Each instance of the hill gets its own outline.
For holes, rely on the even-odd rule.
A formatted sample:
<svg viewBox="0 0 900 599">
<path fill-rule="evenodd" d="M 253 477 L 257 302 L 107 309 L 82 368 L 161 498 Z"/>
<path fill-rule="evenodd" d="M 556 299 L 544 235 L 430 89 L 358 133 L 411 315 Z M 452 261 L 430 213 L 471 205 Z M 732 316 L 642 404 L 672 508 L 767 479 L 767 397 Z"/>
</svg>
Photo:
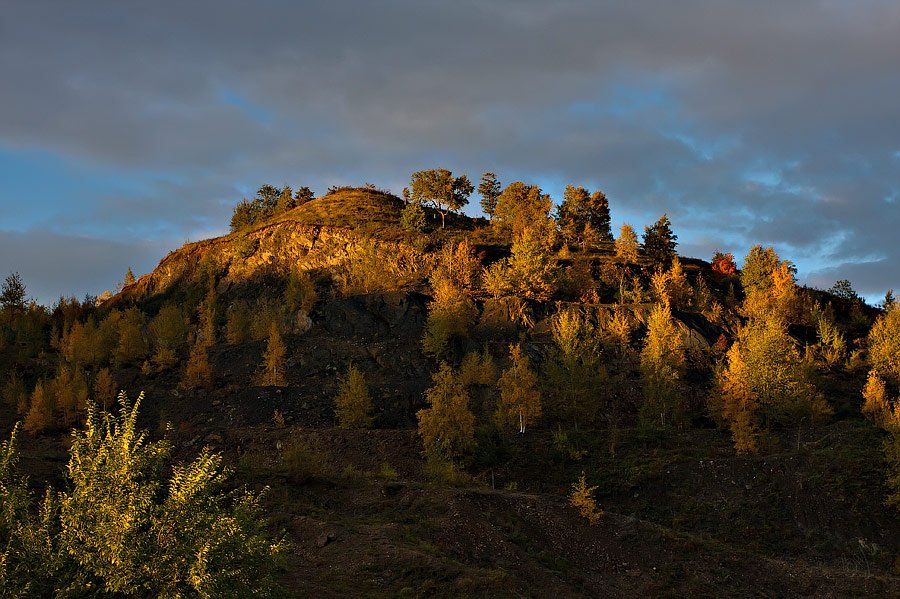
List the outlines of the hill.
<svg viewBox="0 0 900 599">
<path fill-rule="evenodd" d="M 444 230 L 437 215 L 428 212 L 429 231 L 409 231 L 399 224 L 404 201 L 367 188 L 341 189 L 232 234 L 188 244 L 99 307 L 48 317 L 47 333 L 53 325 L 58 356 L 50 346 L 25 369 L 30 386 L 57 364 L 76 365 L 90 375 L 111 367 L 118 387 L 146 393 L 140 423 L 155 435 L 172 441 L 178 458 L 195 455 L 204 445 L 222 453 L 239 481 L 254 488 L 270 487 L 265 506 L 273 530 L 285 530 L 291 543 L 283 584 L 298 596 L 567 596 L 644 595 L 898 596 L 900 527 L 895 509 L 885 505 L 883 433 L 860 416 L 865 354 L 846 351 L 829 364 L 810 308 L 829 314 L 850 348 L 862 348 L 872 321 L 882 313 L 860 304 L 793 287 L 796 315 L 789 315 L 792 346 L 805 350 L 815 383 L 832 414 L 820 420 L 806 416 L 767 415 L 756 453 L 736 452 L 731 430 L 709 398 L 716 397 L 717 374 L 727 367 L 726 351 L 747 323 L 741 305 L 749 294 L 737 274 L 717 272 L 708 261 L 678 260 L 686 288 L 678 277 L 653 279 L 657 264 L 645 254 L 628 263 L 608 240 L 579 246 L 557 242 L 546 259 L 555 279 L 549 298 L 527 291 L 492 293 L 482 271 L 506 264 L 511 239 L 483 220 L 451 215 Z M 441 361 L 452 365 L 461 378 L 473 417 L 473 450 L 455 462 L 429 460 L 416 430 L 419 412 Z M 647 425 L 646 338 L 661 299 L 653 293 L 672 294 L 665 300 L 685 363 L 679 368 L 677 413 L 671 425 Z M 539 377 L 544 415 L 522 434 L 500 428 L 496 374 L 507 367 L 510 343 L 520 343 Z M 105 322 L 126 322 L 133 309 L 148 340 L 142 357 L 122 360 L 99 350 L 84 358 L 74 348 L 71 330 L 82 325 L 101 332 Z M 60 426 L 21 441 L 24 465 L 39 487 L 57 480 L 67 443 Z M 482 283 L 458 283 L 460 313 L 472 312 L 463 329 L 453 328 L 437 354 L 423 352 L 423 341 L 440 310 L 440 277 L 464 281 L 467 271 Z M 335 398 L 350 364 L 360 370 L 373 399 L 373 426 L 342 428 L 335 414 Z M 584 473 L 604 514 L 593 527 L 567 503 L 572 484 Z M 284 385 L 259 385 L 273 325 L 284 338 Z M 205 341 L 211 383 L 187 388 L 182 384 L 190 344 Z M 584 337 L 571 346 L 591 346 L 569 364 L 562 352 L 559 313 L 576 313 Z M 590 411 L 573 416 L 561 398 L 576 374 L 589 382 L 573 393 Z M 475 356 L 490 356 L 496 372 L 491 376 L 462 374 Z M 177 338 L 170 361 L 159 359 L 160 339 Z M 628 320 L 630 327 L 617 342 L 609 331 L 615 319 Z M 1 422 L 9 427 L 16 412 L 5 403 Z"/>
</svg>

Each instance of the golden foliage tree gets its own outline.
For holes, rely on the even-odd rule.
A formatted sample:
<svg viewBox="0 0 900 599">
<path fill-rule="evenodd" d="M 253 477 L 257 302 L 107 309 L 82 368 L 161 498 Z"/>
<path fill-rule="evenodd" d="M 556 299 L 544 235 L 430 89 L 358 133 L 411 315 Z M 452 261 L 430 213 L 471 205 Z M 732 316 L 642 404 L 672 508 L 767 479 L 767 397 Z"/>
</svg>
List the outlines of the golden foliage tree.
<svg viewBox="0 0 900 599">
<path fill-rule="evenodd" d="M 516 181 L 508 185 L 498 196 L 495 211 L 491 220 L 493 227 L 508 239 L 520 236 L 524 230 L 548 220 L 552 203 L 549 195 L 543 193 L 539 187 Z"/>
<path fill-rule="evenodd" d="M 161 366 L 170 366 L 175 363 L 178 353 L 187 342 L 189 328 L 181 309 L 173 303 L 167 303 L 161 308 L 150 324 L 150 328 L 155 348 L 154 361 Z"/>
<path fill-rule="evenodd" d="M 655 305 L 648 319 L 648 329 L 640 357 L 640 366 L 642 378 L 644 399 L 640 409 L 641 422 L 647 425 L 658 425 L 664 427 L 674 424 L 681 418 L 683 410 L 682 402 L 681 379 L 685 361 L 685 350 L 683 337 L 672 317 L 669 306 L 665 303 Z"/>
<path fill-rule="evenodd" d="M 339 390 L 335 400 L 335 411 L 340 427 L 345 429 L 370 427 L 372 423 L 372 399 L 363 374 L 355 365 L 351 365 L 340 383 Z"/>
<path fill-rule="evenodd" d="M 115 352 L 115 359 L 117 364 L 133 363 L 146 357 L 148 350 L 148 345 L 143 333 L 144 319 L 140 311 L 135 308 L 131 308 L 123 312 L 119 321 L 118 340 Z"/>
<path fill-rule="evenodd" d="M 511 295 L 538 300 L 549 300 L 556 288 L 556 265 L 550 250 L 552 242 L 547 229 L 541 226 L 526 227 L 516 238 L 512 245 L 510 257 L 496 263 L 486 271 L 484 284 L 487 291 L 496 298 Z"/>
<path fill-rule="evenodd" d="M 448 364 L 442 362 L 439 369 L 433 376 L 433 385 L 426 393 L 426 399 L 430 407 L 417 411 L 418 427 L 426 455 L 439 460 L 451 460 L 463 458 L 475 448 L 474 427 L 475 418 L 469 408 L 469 397 L 458 376 Z"/>
<path fill-rule="evenodd" d="M 637 235 L 634 229 L 627 223 L 622 225 L 618 236 L 615 242 L 616 257 L 620 260 L 627 263 L 632 263 L 637 262 L 639 255 L 639 244 Z"/>
<path fill-rule="evenodd" d="M 31 395 L 30 406 L 24 421 L 24 427 L 27 432 L 34 434 L 40 433 L 53 427 L 55 423 L 54 415 L 55 409 L 54 399 L 52 395 L 46 387 L 45 381 L 38 381 Z"/>
<path fill-rule="evenodd" d="M 180 385 L 182 389 L 189 390 L 203 387 L 207 388 L 211 386 L 213 381 L 212 372 L 208 357 L 208 347 L 203 340 L 197 340 L 192 346 Z"/>
<path fill-rule="evenodd" d="M 547 386 L 552 403 L 551 407 L 562 417 L 570 419 L 577 428 L 580 423 L 593 420 L 598 416 L 602 396 L 601 391 L 607 373 L 600 362 L 598 335 L 593 325 L 579 308 L 562 308 L 551 320 L 551 330 L 555 346 L 545 366 Z"/>
<path fill-rule="evenodd" d="M 461 363 L 459 371 L 459 377 L 462 384 L 466 387 L 471 387 L 476 385 L 484 387 L 489 387 L 496 384 L 498 376 L 497 369 L 492 356 L 486 347 L 481 353 L 475 352 L 468 352 L 464 357 Z"/>
<path fill-rule="evenodd" d="M 263 357 L 262 372 L 258 383 L 263 386 L 286 386 L 286 350 L 279 327 L 273 323 L 270 329 L 269 337 L 266 351 Z"/>
<path fill-rule="evenodd" d="M 443 354 L 447 347 L 449 342 L 453 337 L 466 338 L 477 317 L 477 309 L 468 292 L 458 286 L 449 278 L 445 276 L 432 277 L 433 300 L 430 305 L 423 341 L 423 348 L 426 354 L 436 356 Z"/>
<path fill-rule="evenodd" d="M 572 489 L 569 495 L 569 504 L 579 510 L 579 515 L 587 520 L 590 525 L 594 525 L 603 515 L 602 510 L 598 509 L 594 496 L 597 486 L 587 486 L 585 474 L 583 472 L 578 481 L 572 485 Z"/>
<path fill-rule="evenodd" d="M 722 398 L 723 414 L 732 431 L 736 448 L 740 452 L 753 452 L 757 450 L 758 432 L 767 428 L 769 421 L 797 422 L 802 420 L 819 421 L 832 413 L 831 408 L 814 386 L 810 370 L 803 360 L 794 342 L 787 333 L 785 326 L 779 319 L 774 318 L 751 321 L 739 331 L 737 339 L 728 352 L 726 368 L 719 377 L 719 392 Z"/>
<path fill-rule="evenodd" d="M 869 361 L 872 367 L 877 370 L 878 374 L 896 386 L 900 386 L 900 304 L 894 304 L 891 308 L 879 316 L 872 327 L 868 336 L 868 343 Z"/>
<path fill-rule="evenodd" d="M 500 427 L 517 426 L 520 435 L 541 416 L 541 395 L 536 374 L 531 368 L 528 358 L 522 350 L 521 345 L 510 346 L 510 358 L 511 366 L 502 373 L 498 382 L 500 396 L 495 415 L 495 419 Z"/>
<path fill-rule="evenodd" d="M 861 410 L 863 414 L 877 425 L 882 426 L 892 417 L 892 409 L 885 382 L 878 374 L 876 370 L 869 370 L 867 381 L 863 391 L 863 396 L 864 402 Z"/>
</svg>

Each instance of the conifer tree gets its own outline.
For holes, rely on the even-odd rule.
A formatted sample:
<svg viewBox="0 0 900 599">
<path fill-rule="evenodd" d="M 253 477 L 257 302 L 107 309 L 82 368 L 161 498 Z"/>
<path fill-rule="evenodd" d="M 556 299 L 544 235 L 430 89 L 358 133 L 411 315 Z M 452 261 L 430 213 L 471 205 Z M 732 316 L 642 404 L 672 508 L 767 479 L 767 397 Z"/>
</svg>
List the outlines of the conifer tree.
<svg viewBox="0 0 900 599">
<path fill-rule="evenodd" d="M 891 403 L 889 399 L 885 382 L 880 378 L 875 370 L 870 370 L 868 376 L 866 384 L 863 390 L 863 396 L 864 402 L 861 410 L 864 415 L 871 420 L 878 426 L 883 426 L 886 421 L 890 419 L 892 412 Z"/>
<path fill-rule="evenodd" d="M 53 427 L 54 423 L 55 402 L 53 397 L 44 381 L 38 381 L 33 391 L 31 396 L 29 409 L 25 417 L 23 426 L 27 432 L 34 434 L 40 433 Z"/>
<path fill-rule="evenodd" d="M 131 268 L 129 267 L 126 272 L 124 280 L 124 285 L 127 286 L 134 284 L 136 280 L 133 272 Z"/>
<path fill-rule="evenodd" d="M 868 335 L 869 361 L 873 369 L 877 371 L 879 375 L 896 387 L 900 385 L 900 305 L 896 305 L 877 318 Z"/>
<path fill-rule="evenodd" d="M 340 427 L 345 429 L 370 427 L 372 423 L 372 399 L 362 373 L 355 365 L 350 365 L 345 375 L 341 380 L 338 394 L 335 400 L 335 411 Z"/>
<path fill-rule="evenodd" d="M 644 253 L 650 260 L 657 264 L 667 264 L 675 255 L 675 249 L 677 245 L 677 237 L 673 232 L 671 228 L 671 222 L 665 213 L 653 225 L 645 228 L 643 239 Z"/>
<path fill-rule="evenodd" d="M 19 312 L 24 310 L 26 302 L 26 288 L 19 274 L 15 272 L 7 276 L 0 288 L 0 307 L 10 311 Z"/>
<path fill-rule="evenodd" d="M 442 362 L 438 370 L 433 376 L 433 385 L 426 393 L 426 400 L 430 407 L 417 411 L 418 427 L 426 455 L 439 460 L 450 460 L 459 459 L 469 454 L 475 446 L 474 431 L 475 418 L 469 408 L 469 397 L 459 378 L 448 364 Z"/>
<path fill-rule="evenodd" d="M 219 309 L 218 300 L 214 285 L 211 284 L 204 299 L 199 308 L 200 329 L 198 341 L 208 347 L 213 346 L 216 342 L 219 317 Z"/>
<path fill-rule="evenodd" d="M 536 375 L 530 366 L 528 358 L 522 351 L 521 345 L 510 346 L 510 368 L 504 371 L 500 377 L 498 384 L 500 396 L 495 415 L 495 419 L 500 426 L 517 426 L 520 434 L 525 433 L 526 427 L 532 425 L 541 415 L 541 396 Z"/>
<path fill-rule="evenodd" d="M 888 289 L 885 295 L 885 297 L 882 303 L 882 310 L 889 311 L 895 306 L 896 302 L 893 289 Z"/>
<path fill-rule="evenodd" d="M 309 187 L 304 186 L 297 189 L 294 195 L 295 205 L 299 206 L 311 201 L 315 198 L 315 194 L 313 192 Z"/>
<path fill-rule="evenodd" d="M 246 302 L 241 300 L 234 303 L 228 311 L 228 316 L 226 326 L 226 335 L 228 343 L 234 345 L 240 344 L 245 342 L 249 339 L 251 322 L 250 309 Z"/>
<path fill-rule="evenodd" d="M 119 392 L 116 382 L 108 368 L 102 368 L 97 373 L 94 380 L 93 391 L 93 397 L 95 402 L 105 410 L 109 409 L 115 402 Z"/>
<path fill-rule="evenodd" d="M 478 192 L 482 199 L 481 204 L 482 211 L 492 220 L 497 204 L 497 200 L 501 191 L 501 184 L 497 179 L 495 174 L 491 172 L 485 172 L 482 176 L 478 188 Z"/>
<path fill-rule="evenodd" d="M 266 351 L 263 358 L 262 373 L 260 377 L 260 384 L 263 386 L 286 386 L 286 349 L 279 328 L 274 322 L 270 328 L 270 332 Z"/>
<path fill-rule="evenodd" d="M 276 204 L 275 213 L 281 213 L 293 209 L 297 204 L 293 194 L 293 191 L 290 186 L 285 185 L 280 192 Z"/>
<path fill-rule="evenodd" d="M 491 266 L 485 274 L 485 288 L 495 297 L 510 295 L 518 295 L 529 299 L 548 300 L 556 289 L 556 266 L 551 254 L 546 233 L 541 227 L 531 227 L 523 230 L 513 243 L 510 257 Z"/>
<path fill-rule="evenodd" d="M 446 277 L 432 277 L 433 300 L 430 304 L 423 341 L 423 349 L 427 355 L 438 356 L 443 354 L 452 338 L 466 338 L 477 316 L 477 308 L 468 293 L 459 287 Z"/>
<path fill-rule="evenodd" d="M 639 256 L 639 246 L 637 236 L 633 228 L 627 224 L 623 224 L 620 230 L 619 236 L 615 241 L 616 257 L 620 260 L 627 263 L 633 263 L 637 261 Z"/>
<path fill-rule="evenodd" d="M 115 351 L 115 362 L 120 365 L 137 361 L 146 357 L 148 349 L 143 330 L 144 321 L 143 316 L 136 308 L 131 308 L 123 312 L 118 322 L 118 340 Z"/>
<path fill-rule="evenodd" d="M 685 362 L 684 342 L 681 334 L 672 318 L 669 306 L 665 303 L 659 303 L 653 309 L 648 319 L 648 329 L 640 359 L 640 365 L 643 385 L 644 399 L 640 409 L 641 422 L 647 425 L 666 427 L 674 424 L 680 419 L 682 411 L 681 399 L 681 377 Z"/>
<path fill-rule="evenodd" d="M 192 346 L 180 385 L 182 389 L 189 390 L 200 388 L 209 388 L 212 384 L 212 371 L 208 357 L 208 345 L 198 339 Z"/>
</svg>

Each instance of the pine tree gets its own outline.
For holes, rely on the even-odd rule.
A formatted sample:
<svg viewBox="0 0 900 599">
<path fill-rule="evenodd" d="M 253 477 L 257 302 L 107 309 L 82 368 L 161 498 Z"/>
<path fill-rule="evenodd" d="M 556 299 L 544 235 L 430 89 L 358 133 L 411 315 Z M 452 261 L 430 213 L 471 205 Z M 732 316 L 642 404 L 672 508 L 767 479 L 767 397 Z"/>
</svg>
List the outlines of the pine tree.
<svg viewBox="0 0 900 599">
<path fill-rule="evenodd" d="M 497 179 L 495 174 L 491 172 L 486 172 L 482 175 L 478 189 L 478 194 L 482 197 L 481 204 L 482 211 L 492 220 L 497 204 L 497 200 L 501 191 L 501 184 Z"/>
<path fill-rule="evenodd" d="M 524 434 L 526 427 L 533 424 L 541 415 L 541 396 L 536 375 L 531 368 L 527 356 L 523 353 L 520 345 L 510 346 L 510 355 L 511 367 L 503 372 L 498 383 L 500 397 L 495 415 L 495 419 L 500 426 L 517 426 L 520 434 Z"/>
<path fill-rule="evenodd" d="M 884 424 L 890 417 L 892 413 L 891 404 L 888 395 L 885 382 L 880 378 L 875 370 L 870 370 L 868 376 L 866 384 L 863 390 L 864 403 L 861 410 L 864 415 L 879 426 L 884 426 Z"/>
<path fill-rule="evenodd" d="M 212 371 L 209 363 L 207 345 L 201 341 L 197 341 L 193 345 L 190 352 L 188 361 L 186 365 L 180 386 L 183 389 L 190 390 L 202 387 L 207 388 L 212 385 Z"/>
<path fill-rule="evenodd" d="M 275 213 L 282 213 L 294 208 L 297 204 L 293 194 L 293 191 L 290 186 L 285 185 L 282 189 L 278 197 L 275 209 Z"/>
<path fill-rule="evenodd" d="M 433 386 L 426 392 L 426 399 L 430 407 L 417 411 L 418 428 L 426 454 L 431 458 L 446 460 L 460 459 L 470 453 L 474 447 L 474 416 L 469 408 L 469 396 L 456 374 L 448 364 L 442 362 L 438 371 L 433 376 Z"/>
<path fill-rule="evenodd" d="M 284 386 L 287 384 L 286 379 L 286 349 L 279 328 L 274 322 L 270 328 L 270 332 L 266 351 L 264 355 L 262 367 L 263 371 L 260 377 L 260 384 L 263 386 Z"/>
<path fill-rule="evenodd" d="M 620 260 L 627 263 L 633 263 L 637 261 L 639 256 L 639 246 L 637 236 L 633 228 L 627 224 L 623 224 L 620 230 L 619 236 L 615 241 L 616 257 Z"/>
<path fill-rule="evenodd" d="M 294 195 L 295 205 L 299 206 L 311 201 L 315 198 L 315 195 L 310 188 L 305 186 L 297 189 Z"/>
<path fill-rule="evenodd" d="M 133 272 L 131 268 L 129 267 L 126 272 L 124 280 L 124 285 L 127 286 L 134 284 L 136 280 Z"/>
<path fill-rule="evenodd" d="M 340 427 L 345 429 L 370 427 L 372 423 L 371 413 L 373 408 L 371 396 L 362 373 L 355 365 L 351 365 L 348 369 L 346 374 L 341 381 L 338 394 L 335 400 L 335 411 Z"/>
<path fill-rule="evenodd" d="M 7 276 L 0 288 L 0 307 L 16 312 L 20 312 L 25 309 L 26 299 L 26 288 L 18 272 L 16 272 Z"/>
<path fill-rule="evenodd" d="M 671 223 L 666 214 L 663 214 L 653 225 L 645 228 L 643 239 L 644 253 L 650 260 L 657 264 L 667 264 L 675 255 L 675 249 L 677 245 L 677 236 L 672 232 Z"/>
<path fill-rule="evenodd" d="M 894 295 L 893 289 L 888 289 L 885 295 L 885 297 L 882 303 L 882 310 L 889 311 L 895 306 L 896 302 Z"/>
</svg>

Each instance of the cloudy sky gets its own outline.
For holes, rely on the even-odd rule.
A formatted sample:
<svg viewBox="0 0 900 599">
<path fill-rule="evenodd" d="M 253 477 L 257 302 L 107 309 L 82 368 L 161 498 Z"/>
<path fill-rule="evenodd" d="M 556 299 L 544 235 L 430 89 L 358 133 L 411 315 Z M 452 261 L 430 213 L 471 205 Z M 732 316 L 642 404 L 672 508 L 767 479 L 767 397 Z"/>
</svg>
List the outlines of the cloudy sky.
<svg viewBox="0 0 900 599">
<path fill-rule="evenodd" d="M 412 170 L 442 165 L 475 178 L 489 168 L 506 183 L 518 179 L 539 184 L 558 199 L 566 182 L 603 189 L 610 198 L 614 223 L 641 227 L 667 211 L 681 240 L 680 252 L 706 258 L 717 248 L 743 256 L 752 243 L 771 244 L 799 265 L 801 281 L 825 288 L 843 277 L 873 301 L 900 281 L 900 3 L 890 0 L 732 2 L 728 0 L 520 1 L 425 0 L 293 2 L 0 0 L 0 276 L 18 269 L 35 297 L 46 303 L 62 293 L 81 295 L 113 287 L 129 266 L 146 273 L 173 247 L 226 231 L 231 206 L 264 182 L 309 186 L 321 194 L 329 184 L 370 182 L 400 191 Z"/>
</svg>

